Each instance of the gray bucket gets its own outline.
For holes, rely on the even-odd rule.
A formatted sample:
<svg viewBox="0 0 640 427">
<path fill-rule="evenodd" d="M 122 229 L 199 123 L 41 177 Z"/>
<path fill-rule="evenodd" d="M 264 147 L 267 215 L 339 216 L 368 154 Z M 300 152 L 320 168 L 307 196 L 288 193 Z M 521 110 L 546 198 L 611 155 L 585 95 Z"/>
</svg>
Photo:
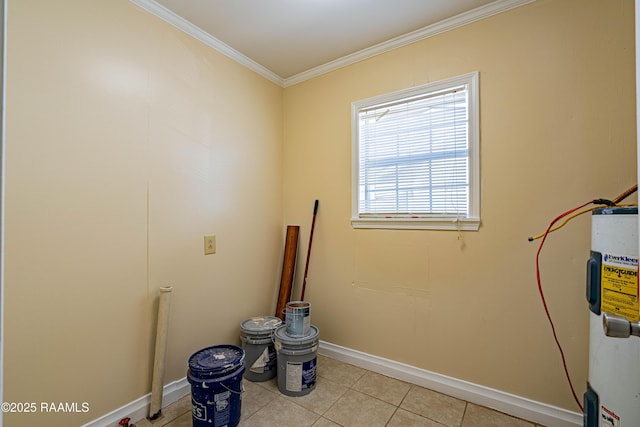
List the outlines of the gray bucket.
<svg viewBox="0 0 640 427">
<path fill-rule="evenodd" d="M 286 332 L 286 325 L 282 325 L 276 329 L 274 336 L 275 342 L 275 348 L 277 352 L 277 379 L 280 392 L 288 396 L 302 396 L 308 394 L 315 388 L 316 382 L 317 356 L 317 351 L 319 340 L 319 329 L 311 324 L 310 328 L 310 332 L 307 336 L 299 338 L 289 336 Z"/>
<path fill-rule="evenodd" d="M 266 381 L 275 377 L 277 373 L 276 353 L 273 341 L 273 336 L 275 329 L 281 325 L 282 321 L 278 317 L 270 316 L 259 316 L 246 319 L 240 325 L 241 332 L 240 337 L 245 354 L 245 360 L 246 368 L 244 376 L 248 381 L 259 382 Z"/>
</svg>

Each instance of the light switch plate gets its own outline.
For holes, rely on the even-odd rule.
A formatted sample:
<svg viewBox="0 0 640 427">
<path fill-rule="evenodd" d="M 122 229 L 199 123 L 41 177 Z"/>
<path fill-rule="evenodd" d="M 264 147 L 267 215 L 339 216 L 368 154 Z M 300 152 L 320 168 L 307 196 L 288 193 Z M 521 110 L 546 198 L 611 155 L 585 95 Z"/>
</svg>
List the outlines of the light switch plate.
<svg viewBox="0 0 640 427">
<path fill-rule="evenodd" d="M 216 236 L 214 235 L 205 235 L 204 238 L 204 254 L 206 255 L 215 254 L 216 252 Z"/>
</svg>

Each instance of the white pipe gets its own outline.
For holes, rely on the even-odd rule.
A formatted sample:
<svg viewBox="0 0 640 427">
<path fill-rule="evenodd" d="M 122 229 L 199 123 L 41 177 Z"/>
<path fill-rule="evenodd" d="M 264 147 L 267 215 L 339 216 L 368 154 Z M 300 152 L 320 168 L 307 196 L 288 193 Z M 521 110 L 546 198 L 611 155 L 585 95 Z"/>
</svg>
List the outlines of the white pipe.
<svg viewBox="0 0 640 427">
<path fill-rule="evenodd" d="M 160 287 L 159 305 L 158 310 L 157 331 L 156 336 L 154 362 L 152 379 L 151 400 L 149 418 L 153 420 L 161 415 L 163 391 L 163 381 L 165 366 L 166 345 L 170 303 L 170 299 L 173 286 Z"/>
</svg>

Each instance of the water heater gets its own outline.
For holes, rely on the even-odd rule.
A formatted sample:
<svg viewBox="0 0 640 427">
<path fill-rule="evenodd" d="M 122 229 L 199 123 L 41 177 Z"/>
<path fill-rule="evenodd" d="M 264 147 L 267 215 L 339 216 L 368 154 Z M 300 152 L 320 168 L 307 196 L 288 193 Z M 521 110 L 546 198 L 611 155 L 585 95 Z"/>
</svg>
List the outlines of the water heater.
<svg viewBox="0 0 640 427">
<path fill-rule="evenodd" d="M 587 298 L 590 310 L 589 372 L 587 390 L 584 396 L 584 427 L 590 427 L 640 427 L 640 337 L 631 336 L 640 334 L 640 319 L 638 279 L 638 226 L 637 207 L 613 207 L 593 210 L 592 221 L 591 253 L 587 266 Z"/>
</svg>

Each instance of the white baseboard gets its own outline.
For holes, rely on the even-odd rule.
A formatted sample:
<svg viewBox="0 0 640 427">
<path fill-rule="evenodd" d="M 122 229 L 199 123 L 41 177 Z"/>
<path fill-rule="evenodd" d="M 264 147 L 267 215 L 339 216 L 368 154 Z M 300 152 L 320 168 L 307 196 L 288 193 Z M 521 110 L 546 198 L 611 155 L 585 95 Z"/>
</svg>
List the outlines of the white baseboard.
<svg viewBox="0 0 640 427">
<path fill-rule="evenodd" d="M 151 393 L 149 393 L 93 421 L 83 425 L 82 427 L 110 427 L 118 424 L 121 419 L 129 417 L 133 423 L 148 417 L 151 400 Z M 163 396 L 162 407 L 164 408 L 177 400 L 190 393 L 190 385 L 185 377 L 163 386 Z"/>
<path fill-rule="evenodd" d="M 571 427 L 582 426 L 583 422 L 582 414 L 494 389 L 425 370 L 323 341 L 320 341 L 318 353 L 362 368 L 417 385 L 486 407 L 547 426 L 560 427 Z M 148 416 L 151 393 L 140 398 L 82 426 L 83 427 L 109 427 L 117 424 L 121 419 L 129 417 L 134 423 Z M 163 387 L 163 408 L 190 393 L 190 385 L 185 377 Z"/>
<path fill-rule="evenodd" d="M 546 426 L 561 427 L 574 427 L 583 425 L 583 417 L 582 413 L 575 412 L 508 393 L 425 370 L 323 341 L 320 341 L 318 353 L 362 368 L 446 394 L 463 400 L 494 409 L 513 416 L 535 422 Z"/>
</svg>

